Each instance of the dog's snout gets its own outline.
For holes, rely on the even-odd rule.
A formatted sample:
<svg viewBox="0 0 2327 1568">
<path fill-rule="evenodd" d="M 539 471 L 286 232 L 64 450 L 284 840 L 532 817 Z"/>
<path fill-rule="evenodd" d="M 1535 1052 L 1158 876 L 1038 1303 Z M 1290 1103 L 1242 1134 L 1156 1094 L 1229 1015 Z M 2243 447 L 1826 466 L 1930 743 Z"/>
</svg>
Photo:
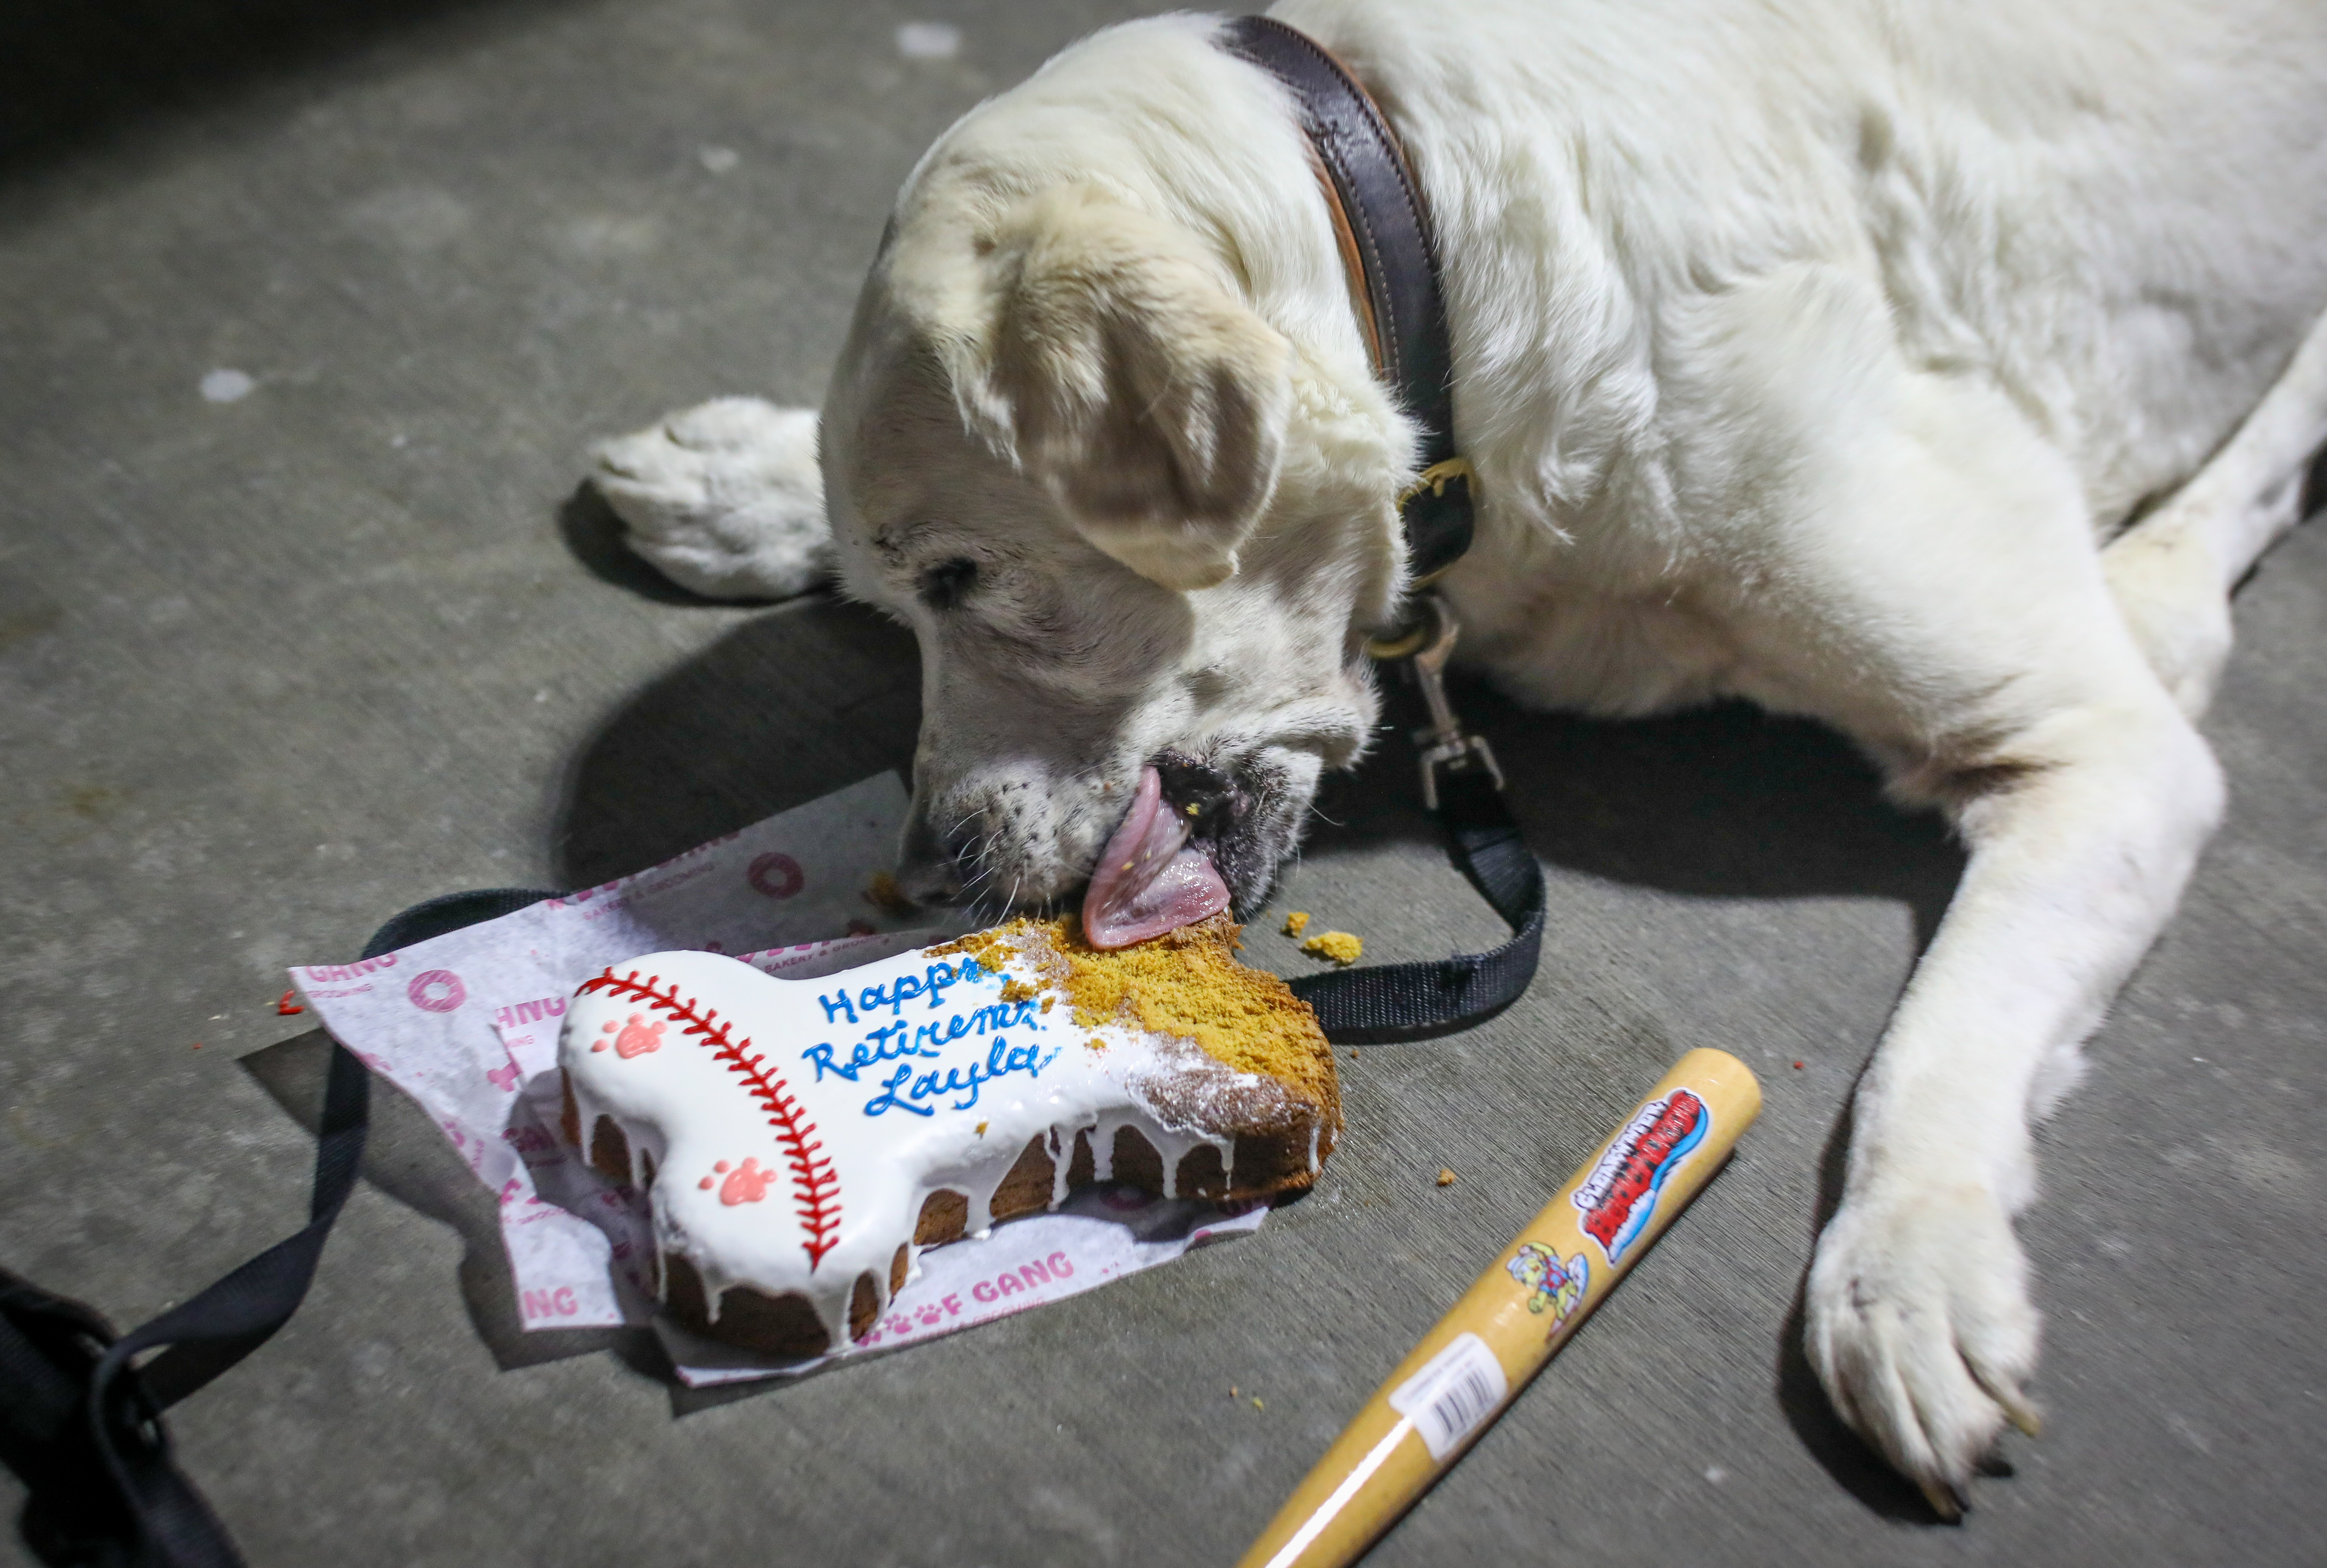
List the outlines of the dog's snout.
<svg viewBox="0 0 2327 1568">
<path fill-rule="evenodd" d="M 1176 812 L 1188 819 L 1193 830 L 1200 835 L 1234 814 L 1238 796 L 1231 778 L 1210 763 L 1184 753 L 1166 751 L 1155 759 L 1164 799 Z"/>
</svg>

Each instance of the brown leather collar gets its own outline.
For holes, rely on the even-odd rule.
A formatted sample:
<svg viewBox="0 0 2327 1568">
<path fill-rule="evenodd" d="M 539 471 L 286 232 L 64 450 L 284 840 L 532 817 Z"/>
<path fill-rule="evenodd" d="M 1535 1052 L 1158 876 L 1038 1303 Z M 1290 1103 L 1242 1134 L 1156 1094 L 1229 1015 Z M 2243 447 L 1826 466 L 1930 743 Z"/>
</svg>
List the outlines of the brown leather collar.
<svg viewBox="0 0 2327 1568">
<path fill-rule="evenodd" d="M 1241 15 L 1224 23 L 1220 37 L 1229 51 L 1266 70 L 1292 91 L 1313 150 L 1361 328 L 1377 372 L 1422 428 L 1422 475 L 1398 499 L 1413 580 L 1426 583 L 1457 561 L 1470 546 L 1474 524 L 1468 466 L 1458 454 L 1453 425 L 1451 344 L 1435 241 L 1419 187 L 1394 131 L 1369 92 L 1331 52 L 1307 35 L 1270 17 Z"/>
<path fill-rule="evenodd" d="M 1372 296 L 1369 288 L 1363 256 L 1345 207 L 1328 169 L 1313 145 L 1310 148 L 1312 170 L 1323 195 L 1343 267 L 1349 296 L 1377 376 L 1394 381 Z"/>
</svg>

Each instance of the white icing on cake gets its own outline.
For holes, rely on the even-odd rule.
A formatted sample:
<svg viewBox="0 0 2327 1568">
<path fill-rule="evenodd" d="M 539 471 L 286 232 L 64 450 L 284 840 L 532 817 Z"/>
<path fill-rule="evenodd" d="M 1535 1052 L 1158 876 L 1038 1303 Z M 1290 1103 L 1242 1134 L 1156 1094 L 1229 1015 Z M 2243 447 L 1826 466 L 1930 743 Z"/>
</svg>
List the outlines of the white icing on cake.
<svg viewBox="0 0 2327 1568">
<path fill-rule="evenodd" d="M 565 1015 L 559 1053 L 586 1149 L 603 1115 L 626 1135 L 635 1184 L 650 1175 L 656 1244 L 696 1268 L 714 1320 L 729 1286 L 807 1297 L 835 1346 L 845 1342 L 851 1295 L 865 1274 L 885 1305 L 896 1249 L 911 1241 L 925 1199 L 941 1188 L 967 1195 L 971 1234 L 988 1229 L 994 1192 L 1035 1137 L 1053 1163 L 1053 1205 L 1064 1199 L 1078 1133 L 1088 1132 L 1098 1179 L 1110 1176 L 1117 1130 L 1133 1126 L 1162 1154 L 1166 1196 L 1173 1196 L 1182 1157 L 1208 1143 L 1232 1171 L 1233 1126 L 1254 1127 L 1309 1116 L 1311 1170 L 1316 1169 L 1318 1119 L 1270 1079 L 1229 1068 L 1191 1043 L 1116 1023 L 1081 1027 L 1036 957 L 1015 954 L 997 971 L 966 955 L 922 948 L 820 979 L 780 980 L 723 955 L 687 951 L 654 954 L 612 967 L 579 988 Z"/>
</svg>

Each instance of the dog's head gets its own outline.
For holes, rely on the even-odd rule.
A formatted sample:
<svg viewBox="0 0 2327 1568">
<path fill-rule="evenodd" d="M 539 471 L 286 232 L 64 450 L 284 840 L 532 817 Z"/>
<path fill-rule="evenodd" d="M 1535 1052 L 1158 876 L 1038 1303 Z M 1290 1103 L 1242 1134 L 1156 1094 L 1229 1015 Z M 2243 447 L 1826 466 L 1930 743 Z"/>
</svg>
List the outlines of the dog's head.
<svg viewBox="0 0 2327 1568">
<path fill-rule="evenodd" d="M 1378 435 L 1395 418 L 1358 421 L 1321 394 L 1312 358 L 1256 311 L 1220 247 L 1096 179 L 1066 178 L 1023 191 L 984 170 L 958 126 L 910 184 L 864 292 L 825 409 L 821 442 L 827 499 L 847 589 L 911 624 L 922 650 L 923 717 L 901 880 L 914 896 L 999 909 L 1059 901 L 1081 886 L 1150 764 L 1247 914 L 1266 898 L 1279 863 L 1296 845 L 1321 773 L 1360 753 L 1378 709 L 1361 645 L 1394 603 L 1400 567 L 1389 492 L 1402 453 Z M 1335 437 L 1333 420 L 1374 433 Z"/>
</svg>

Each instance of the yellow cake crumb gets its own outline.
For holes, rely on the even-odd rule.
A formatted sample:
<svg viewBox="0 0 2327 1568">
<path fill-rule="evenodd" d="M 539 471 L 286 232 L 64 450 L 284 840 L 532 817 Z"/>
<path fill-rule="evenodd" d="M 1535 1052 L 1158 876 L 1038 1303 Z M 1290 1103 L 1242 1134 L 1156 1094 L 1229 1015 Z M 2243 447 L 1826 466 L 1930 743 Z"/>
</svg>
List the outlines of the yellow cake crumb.
<svg viewBox="0 0 2327 1568">
<path fill-rule="evenodd" d="M 1363 945 L 1360 938 L 1349 932 L 1329 930 L 1303 941 L 1302 947 L 1304 951 L 1343 966 L 1354 964 L 1362 954 Z"/>
<path fill-rule="evenodd" d="M 1282 929 L 1285 935 L 1291 938 L 1298 938 L 1305 929 L 1311 918 L 1308 912 L 1295 910 L 1286 915 Z"/>
<path fill-rule="evenodd" d="M 1454 1184 L 1458 1179 L 1455 1172 L 1450 1168 L 1442 1167 L 1435 1177 L 1435 1184 L 1442 1188 Z"/>
<path fill-rule="evenodd" d="M 980 1121 L 976 1126 L 975 1131 L 976 1134 L 980 1137 L 984 1136 L 990 1124 L 986 1121 Z"/>
<path fill-rule="evenodd" d="M 1037 987 L 1030 983 L 1012 978 L 1005 981 L 1000 990 L 1000 999 L 1005 1003 L 1016 1003 L 1033 999 L 1038 993 Z"/>
</svg>

